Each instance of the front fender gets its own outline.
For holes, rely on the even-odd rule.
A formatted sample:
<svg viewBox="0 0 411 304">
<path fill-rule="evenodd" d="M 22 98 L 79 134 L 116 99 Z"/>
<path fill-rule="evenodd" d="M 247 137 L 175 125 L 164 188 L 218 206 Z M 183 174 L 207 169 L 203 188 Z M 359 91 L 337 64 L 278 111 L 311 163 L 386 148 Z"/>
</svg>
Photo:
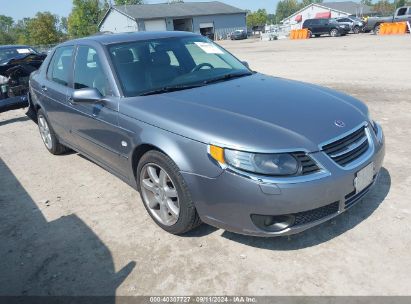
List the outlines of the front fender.
<svg viewBox="0 0 411 304">
<path fill-rule="evenodd" d="M 218 177 L 223 171 L 220 166 L 211 159 L 207 151 L 207 145 L 201 142 L 196 141 L 168 131 L 154 126 L 130 117 L 123 114 L 119 114 L 119 124 L 122 129 L 126 131 L 131 147 L 127 154 L 131 164 L 133 160 L 134 151 L 142 145 L 150 145 L 163 152 L 169 156 L 176 164 L 182 172 L 199 175 L 210 178 Z"/>
</svg>

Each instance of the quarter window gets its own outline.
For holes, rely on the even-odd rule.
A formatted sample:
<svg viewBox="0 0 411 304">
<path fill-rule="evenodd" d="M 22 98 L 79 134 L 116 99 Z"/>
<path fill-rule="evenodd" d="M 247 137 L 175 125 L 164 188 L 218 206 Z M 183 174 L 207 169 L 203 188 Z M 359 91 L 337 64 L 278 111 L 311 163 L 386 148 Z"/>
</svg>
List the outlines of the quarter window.
<svg viewBox="0 0 411 304">
<path fill-rule="evenodd" d="M 70 74 L 71 74 L 72 68 L 73 50 L 75 49 L 71 46 L 65 47 L 58 48 L 55 52 L 52 62 L 49 67 L 48 74 L 48 78 L 53 81 L 62 85 L 68 86 Z"/>
</svg>

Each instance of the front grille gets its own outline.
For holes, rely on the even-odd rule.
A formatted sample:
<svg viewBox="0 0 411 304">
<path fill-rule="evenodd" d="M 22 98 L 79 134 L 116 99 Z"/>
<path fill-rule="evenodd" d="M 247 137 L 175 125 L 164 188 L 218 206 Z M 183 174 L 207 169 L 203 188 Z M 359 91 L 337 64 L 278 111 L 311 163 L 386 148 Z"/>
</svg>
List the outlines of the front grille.
<svg viewBox="0 0 411 304">
<path fill-rule="evenodd" d="M 358 158 L 362 155 L 368 150 L 369 146 L 368 138 L 365 129 L 365 125 L 359 129 L 348 135 L 338 140 L 324 146 L 323 146 L 322 150 L 338 164 L 341 166 L 345 166 Z"/>
<path fill-rule="evenodd" d="M 330 215 L 337 213 L 339 209 L 339 203 L 338 201 L 333 203 L 316 209 L 310 210 L 307 211 L 294 214 L 295 218 L 294 226 L 295 225 L 301 225 L 310 223 L 324 218 Z"/>
<path fill-rule="evenodd" d="M 310 157 L 303 152 L 297 152 L 299 153 L 294 153 L 294 155 L 300 163 L 302 168 L 301 174 L 304 175 L 306 175 L 318 172 L 320 169 L 311 157 Z"/>
</svg>

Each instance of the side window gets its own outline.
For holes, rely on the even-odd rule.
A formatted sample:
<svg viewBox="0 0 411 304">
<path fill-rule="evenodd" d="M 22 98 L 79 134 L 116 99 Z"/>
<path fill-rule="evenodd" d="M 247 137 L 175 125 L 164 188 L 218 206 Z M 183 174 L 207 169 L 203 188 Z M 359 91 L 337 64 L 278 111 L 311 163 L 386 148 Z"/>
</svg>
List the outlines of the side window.
<svg viewBox="0 0 411 304">
<path fill-rule="evenodd" d="M 319 25 L 320 24 L 320 20 L 318 19 L 313 19 L 311 25 Z"/>
<path fill-rule="evenodd" d="M 397 16 L 402 16 L 406 14 L 407 8 L 402 8 L 398 10 Z"/>
<path fill-rule="evenodd" d="M 68 47 L 62 47 L 57 49 L 49 66 L 47 74 L 49 80 L 60 84 L 68 87 L 69 77 L 72 70 L 72 65 L 73 53 L 74 47 L 70 46 Z"/>
<path fill-rule="evenodd" d="M 74 72 L 74 89 L 93 88 L 97 89 L 103 96 L 109 95 L 109 88 L 107 79 L 101 64 L 100 58 L 95 49 L 87 46 L 79 46 L 77 52 L 75 63 Z"/>
</svg>

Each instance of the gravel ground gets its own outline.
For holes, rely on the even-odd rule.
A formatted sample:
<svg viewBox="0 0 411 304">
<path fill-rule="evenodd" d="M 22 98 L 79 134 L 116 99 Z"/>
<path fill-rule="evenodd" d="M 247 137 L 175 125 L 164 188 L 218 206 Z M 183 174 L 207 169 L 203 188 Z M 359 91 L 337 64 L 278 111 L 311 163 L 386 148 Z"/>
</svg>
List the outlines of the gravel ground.
<svg viewBox="0 0 411 304">
<path fill-rule="evenodd" d="M 410 58 L 411 36 L 383 37 L 368 35 L 351 36 L 338 38 L 322 38 L 299 41 L 228 41 L 221 44 L 240 58 L 249 62 L 252 68 L 267 74 L 321 84 L 354 95 L 367 103 L 374 118 L 380 122 L 385 130 L 387 149 L 385 164 L 377 185 L 363 201 L 341 216 L 306 232 L 290 237 L 266 239 L 238 235 L 204 225 L 190 234 L 182 237 L 167 234 L 155 225 L 146 213 L 137 192 L 90 161 L 75 153 L 59 156 L 50 155 L 42 144 L 36 125 L 26 118 L 22 109 L 0 114 L 0 295 L 200 295 L 224 294 L 237 295 L 410 295 L 411 274 L 411 173 L 410 151 L 411 147 L 411 103 Z"/>
</svg>

